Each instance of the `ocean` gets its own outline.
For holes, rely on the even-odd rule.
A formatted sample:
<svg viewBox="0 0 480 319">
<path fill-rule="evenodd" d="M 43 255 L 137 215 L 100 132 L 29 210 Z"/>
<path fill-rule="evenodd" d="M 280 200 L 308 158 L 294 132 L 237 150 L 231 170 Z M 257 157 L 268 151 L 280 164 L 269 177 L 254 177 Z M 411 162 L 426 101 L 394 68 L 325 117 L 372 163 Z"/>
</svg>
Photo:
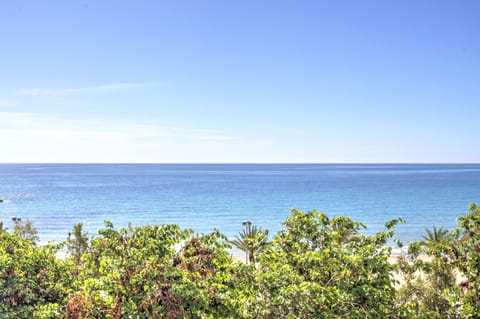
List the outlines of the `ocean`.
<svg viewBox="0 0 480 319">
<path fill-rule="evenodd" d="M 323 211 L 330 216 L 347 215 L 367 225 L 367 235 L 382 230 L 385 221 L 402 216 L 407 223 L 396 228 L 397 237 L 406 242 L 420 239 L 426 227 L 455 227 L 457 216 L 465 214 L 469 203 L 480 202 L 480 164 L 112 164 L 0 164 L 0 204 L 0 219 L 7 227 L 12 228 L 11 216 L 30 219 L 38 230 L 42 242 L 64 240 L 75 223 L 81 222 L 92 236 L 103 226 L 103 220 L 110 220 L 117 226 L 125 226 L 130 222 L 135 225 L 175 223 L 199 233 L 209 232 L 216 227 L 230 238 L 242 230 L 242 221 L 247 220 L 269 230 L 272 235 L 282 228 L 281 224 L 288 216 L 291 208 Z"/>
</svg>

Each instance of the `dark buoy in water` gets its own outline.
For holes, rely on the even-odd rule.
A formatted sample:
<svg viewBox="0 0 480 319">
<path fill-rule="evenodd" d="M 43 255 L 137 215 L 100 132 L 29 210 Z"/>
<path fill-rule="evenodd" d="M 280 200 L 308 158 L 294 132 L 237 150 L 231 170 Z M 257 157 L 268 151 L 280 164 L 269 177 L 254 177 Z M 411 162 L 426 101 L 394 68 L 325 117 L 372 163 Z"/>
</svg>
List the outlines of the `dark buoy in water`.
<svg viewBox="0 0 480 319">
<path fill-rule="evenodd" d="M 4 201 L 4 199 L 0 199 L 0 203 L 3 203 Z"/>
</svg>

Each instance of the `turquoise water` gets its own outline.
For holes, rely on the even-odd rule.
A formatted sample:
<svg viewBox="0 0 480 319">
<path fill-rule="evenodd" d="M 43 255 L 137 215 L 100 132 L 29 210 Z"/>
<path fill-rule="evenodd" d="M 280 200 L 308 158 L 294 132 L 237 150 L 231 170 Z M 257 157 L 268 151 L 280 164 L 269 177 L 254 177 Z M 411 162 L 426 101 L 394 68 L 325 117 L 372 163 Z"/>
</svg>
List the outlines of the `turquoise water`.
<svg viewBox="0 0 480 319">
<path fill-rule="evenodd" d="M 8 227 L 12 227 L 10 220 L 12 216 L 31 219 L 38 229 L 43 242 L 53 240 L 62 241 L 75 223 L 82 222 L 91 235 L 101 228 L 104 220 L 112 220 L 116 226 L 125 225 L 130 221 L 135 225 L 169 223 L 176 223 L 185 228 L 192 228 L 199 233 L 218 228 L 229 237 L 241 230 L 243 221 L 247 219 L 274 232 L 281 228 L 280 224 L 289 214 L 290 207 L 306 210 L 317 209 L 332 215 L 348 215 L 367 224 L 369 233 L 383 229 L 384 222 L 393 218 L 404 217 L 408 223 L 397 228 L 397 234 L 404 241 L 416 240 L 422 235 L 425 227 L 437 226 L 452 227 L 456 224 L 456 218 L 465 213 L 470 202 L 480 202 L 480 164 L 423 164 L 395 165 L 373 164 L 366 165 L 336 164 L 91 164 L 0 164 L 0 197 L 6 200 L 0 204 L 0 218 Z"/>
</svg>

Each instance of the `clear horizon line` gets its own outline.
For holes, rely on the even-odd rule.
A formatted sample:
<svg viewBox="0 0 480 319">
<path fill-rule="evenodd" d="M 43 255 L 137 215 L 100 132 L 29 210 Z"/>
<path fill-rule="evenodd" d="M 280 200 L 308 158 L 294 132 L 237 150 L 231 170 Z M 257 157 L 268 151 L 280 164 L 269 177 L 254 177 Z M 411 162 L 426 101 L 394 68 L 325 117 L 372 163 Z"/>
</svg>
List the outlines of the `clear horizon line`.
<svg viewBox="0 0 480 319">
<path fill-rule="evenodd" d="M 0 162 L 0 165 L 23 165 L 21 164 L 29 165 L 33 164 L 37 165 L 44 164 L 44 165 L 59 164 L 86 165 L 97 165 L 101 164 L 108 165 L 163 165 L 161 164 L 170 165 L 219 165 L 223 164 L 228 165 L 449 165 L 453 164 L 458 165 L 480 165 L 480 162 Z"/>
</svg>

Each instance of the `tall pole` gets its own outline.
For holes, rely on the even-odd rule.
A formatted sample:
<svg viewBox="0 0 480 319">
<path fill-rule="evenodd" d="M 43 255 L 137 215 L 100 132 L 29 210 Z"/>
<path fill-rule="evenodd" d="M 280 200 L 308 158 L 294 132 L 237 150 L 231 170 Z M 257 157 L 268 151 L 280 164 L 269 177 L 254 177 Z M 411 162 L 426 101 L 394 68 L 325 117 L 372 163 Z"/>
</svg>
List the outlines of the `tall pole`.
<svg viewBox="0 0 480 319">
<path fill-rule="evenodd" d="M 242 223 L 242 225 L 248 229 L 251 225 L 252 224 L 250 220 L 244 220 Z M 245 249 L 246 256 L 245 263 L 248 264 L 249 262 L 249 251 L 248 246 L 246 250 Z"/>
</svg>

